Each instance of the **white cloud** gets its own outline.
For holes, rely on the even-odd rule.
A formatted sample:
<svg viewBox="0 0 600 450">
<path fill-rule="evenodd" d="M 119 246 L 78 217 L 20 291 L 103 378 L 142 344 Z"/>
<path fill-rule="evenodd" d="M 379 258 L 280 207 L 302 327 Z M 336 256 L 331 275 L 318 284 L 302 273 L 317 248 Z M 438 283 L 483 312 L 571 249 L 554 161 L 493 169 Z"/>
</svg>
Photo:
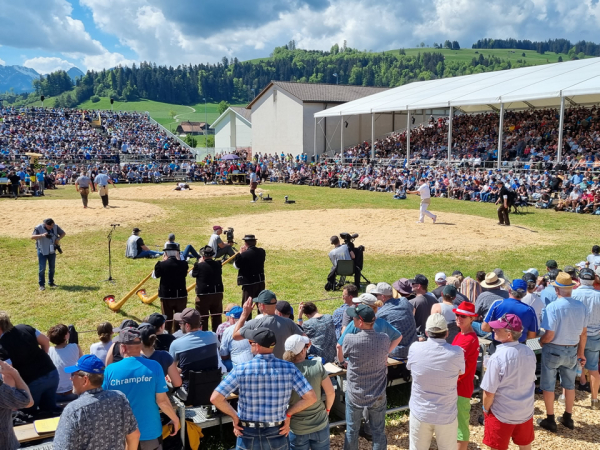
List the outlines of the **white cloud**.
<svg viewBox="0 0 600 450">
<path fill-rule="evenodd" d="M 85 67 L 90 70 L 94 70 L 98 71 L 106 68 L 106 69 L 115 67 L 119 65 L 126 66 L 130 66 L 137 61 L 126 59 L 122 54 L 118 53 L 113 53 L 106 51 L 105 53 L 98 55 L 83 56 L 82 61 Z"/>
<path fill-rule="evenodd" d="M 1 66 L 5 66 L 6 64 L 4 60 L 0 59 L 0 64 Z"/>
<path fill-rule="evenodd" d="M 47 74 L 59 70 L 67 70 L 76 65 L 66 60 L 56 57 L 37 57 L 30 59 L 26 60 L 23 64 L 23 66 L 31 68 L 35 70 L 41 74 Z"/>
</svg>

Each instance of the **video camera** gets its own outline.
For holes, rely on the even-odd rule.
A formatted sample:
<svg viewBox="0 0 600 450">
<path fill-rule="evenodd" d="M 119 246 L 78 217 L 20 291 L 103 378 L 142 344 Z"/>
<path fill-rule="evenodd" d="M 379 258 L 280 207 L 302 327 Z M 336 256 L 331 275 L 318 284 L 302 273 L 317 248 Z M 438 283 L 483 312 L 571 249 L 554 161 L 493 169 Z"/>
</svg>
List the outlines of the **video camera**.
<svg viewBox="0 0 600 450">
<path fill-rule="evenodd" d="M 355 239 L 359 237 L 359 234 L 357 233 L 351 234 L 344 232 L 339 234 L 341 235 L 340 236 L 346 245 L 347 245 L 353 242 L 354 240 Z"/>
<path fill-rule="evenodd" d="M 231 227 L 230 227 L 225 230 L 224 231 L 225 236 L 226 234 L 227 243 L 231 245 L 235 244 L 234 239 L 234 229 Z"/>
<path fill-rule="evenodd" d="M 64 253 L 63 252 L 60 246 L 60 245 L 53 244 L 56 251 L 60 254 Z M 53 233 L 47 232 L 45 235 L 45 237 L 51 240 L 53 240 Z"/>
</svg>

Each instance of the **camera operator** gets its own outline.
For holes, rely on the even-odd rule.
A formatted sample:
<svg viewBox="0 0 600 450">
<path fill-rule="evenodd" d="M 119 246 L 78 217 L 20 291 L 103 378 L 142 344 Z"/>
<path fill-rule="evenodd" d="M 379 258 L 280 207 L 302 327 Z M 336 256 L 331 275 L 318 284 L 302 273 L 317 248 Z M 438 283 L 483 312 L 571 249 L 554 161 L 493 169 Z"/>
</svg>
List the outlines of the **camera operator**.
<svg viewBox="0 0 600 450">
<path fill-rule="evenodd" d="M 334 235 L 330 239 L 330 243 L 335 246 L 329 253 L 329 258 L 332 264 L 332 267 L 329 274 L 327 278 L 327 283 L 325 287 L 326 290 L 335 290 L 336 274 L 338 261 L 343 260 L 349 260 L 354 259 L 354 253 L 351 254 L 346 243 L 342 244 L 341 245 L 339 237 Z"/>
<path fill-rule="evenodd" d="M 39 267 L 39 274 L 38 279 L 40 292 L 45 290 L 45 278 L 46 264 L 48 263 L 49 268 L 48 272 L 49 284 L 50 287 L 57 287 L 54 282 L 56 251 L 63 253 L 60 245 L 60 241 L 66 234 L 51 218 L 47 218 L 40 224 L 34 228 L 31 239 L 36 241 L 36 245 Z"/>
<path fill-rule="evenodd" d="M 363 264 L 365 246 L 361 246 L 355 247 L 353 240 L 360 236 L 356 233 L 351 235 L 348 233 L 340 233 L 340 237 L 344 240 L 344 243 L 347 247 L 351 257 L 354 262 L 354 285 L 360 288 L 360 283 Z"/>
<path fill-rule="evenodd" d="M 214 258 L 216 259 L 226 255 L 229 257 L 233 256 L 235 252 L 231 244 L 232 243 L 224 243 L 220 236 L 223 232 L 222 226 L 216 225 L 213 228 L 213 233 L 209 239 L 208 246 L 212 247 L 215 253 Z M 231 232 L 231 240 L 233 240 L 233 229 L 230 228 Z M 229 242 L 229 235 L 228 240 Z"/>
</svg>

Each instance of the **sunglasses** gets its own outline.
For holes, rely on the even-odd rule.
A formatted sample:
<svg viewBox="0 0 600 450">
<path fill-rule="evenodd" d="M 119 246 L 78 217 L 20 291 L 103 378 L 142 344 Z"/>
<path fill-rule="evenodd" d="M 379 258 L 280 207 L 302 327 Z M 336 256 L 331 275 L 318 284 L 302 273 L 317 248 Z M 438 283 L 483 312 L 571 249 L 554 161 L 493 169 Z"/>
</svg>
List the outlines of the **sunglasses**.
<svg viewBox="0 0 600 450">
<path fill-rule="evenodd" d="M 469 316 L 460 314 L 455 314 L 457 318 L 466 318 L 471 317 L 473 316 Z"/>
<path fill-rule="evenodd" d="M 81 378 L 85 377 L 87 375 L 84 375 L 80 372 L 79 371 L 77 372 L 71 373 L 70 377 L 73 378 L 76 376 L 77 376 Z"/>
</svg>

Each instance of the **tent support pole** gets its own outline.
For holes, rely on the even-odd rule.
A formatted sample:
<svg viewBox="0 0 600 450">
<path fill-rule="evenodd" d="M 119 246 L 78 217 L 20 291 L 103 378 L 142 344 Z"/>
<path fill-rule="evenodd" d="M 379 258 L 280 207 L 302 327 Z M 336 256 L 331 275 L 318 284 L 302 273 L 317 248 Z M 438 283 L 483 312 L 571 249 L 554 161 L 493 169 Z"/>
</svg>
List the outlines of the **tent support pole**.
<svg viewBox="0 0 600 450">
<path fill-rule="evenodd" d="M 451 158 L 452 143 L 453 119 L 453 106 L 450 106 L 449 117 L 448 138 L 448 165 L 450 164 Z"/>
<path fill-rule="evenodd" d="M 371 113 L 371 159 L 374 160 L 375 158 L 374 139 L 374 113 Z"/>
<path fill-rule="evenodd" d="M 503 129 L 504 109 L 504 105 L 502 102 L 500 105 L 500 110 L 499 114 L 500 118 L 499 120 L 498 141 L 498 169 L 501 169 L 502 158 L 503 138 Z"/>
<path fill-rule="evenodd" d="M 407 151 L 406 156 L 407 160 L 406 165 L 408 167 L 410 159 L 410 141 L 411 121 L 411 112 L 412 111 L 408 110 L 407 117 L 407 125 L 406 129 L 407 141 L 406 143 L 407 147 Z"/>
<path fill-rule="evenodd" d="M 315 116 L 314 121 L 314 136 L 313 155 L 314 160 L 315 164 L 317 161 L 316 154 L 317 156 L 317 151 L 316 147 L 317 143 L 316 144 L 317 138 L 317 120 Z"/>
<path fill-rule="evenodd" d="M 563 143 L 563 134 L 564 122 L 565 102 L 565 98 L 561 93 L 560 115 L 559 124 L 558 149 L 557 150 L 557 158 L 556 163 L 560 163 L 562 155 Z"/>
<path fill-rule="evenodd" d="M 341 131 L 340 137 L 341 153 L 341 163 L 344 164 L 343 142 L 343 137 L 344 121 L 344 117 L 342 114 L 341 119 L 340 125 Z"/>
</svg>

